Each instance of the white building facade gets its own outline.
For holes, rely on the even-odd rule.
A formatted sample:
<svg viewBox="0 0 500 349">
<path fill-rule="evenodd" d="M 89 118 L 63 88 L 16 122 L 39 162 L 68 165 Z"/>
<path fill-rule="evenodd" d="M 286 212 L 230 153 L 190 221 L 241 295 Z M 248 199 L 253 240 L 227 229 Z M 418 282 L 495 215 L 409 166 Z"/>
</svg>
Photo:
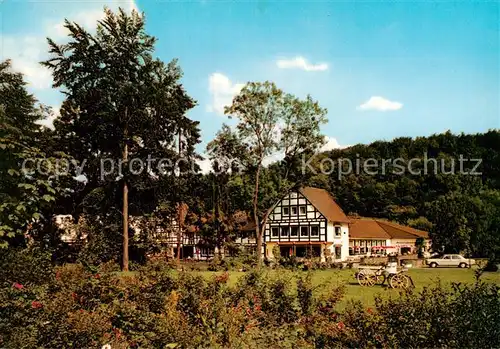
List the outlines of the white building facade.
<svg viewBox="0 0 500 349">
<path fill-rule="evenodd" d="M 349 220 L 342 210 L 335 202 L 331 196 L 326 190 L 309 187 L 304 187 L 290 192 L 274 205 L 266 223 L 264 232 L 265 254 L 268 259 L 274 259 L 276 253 L 283 257 L 291 256 L 304 257 L 320 257 L 324 262 L 328 259 L 335 261 L 343 261 L 349 256 Z"/>
</svg>

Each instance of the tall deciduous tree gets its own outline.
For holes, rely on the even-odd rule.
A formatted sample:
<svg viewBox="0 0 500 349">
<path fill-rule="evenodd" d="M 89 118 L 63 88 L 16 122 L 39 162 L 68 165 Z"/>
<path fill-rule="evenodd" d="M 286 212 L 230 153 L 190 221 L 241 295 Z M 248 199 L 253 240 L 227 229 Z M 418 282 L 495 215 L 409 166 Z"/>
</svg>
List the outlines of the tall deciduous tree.
<svg viewBox="0 0 500 349">
<path fill-rule="evenodd" d="M 320 133 L 320 125 L 326 122 L 326 109 L 321 108 L 309 95 L 304 101 L 284 92 L 273 83 L 269 82 L 259 83 L 249 82 L 233 100 L 232 105 L 225 108 L 225 113 L 239 119 L 234 134 L 226 128 L 219 133 L 213 145 L 227 146 L 230 151 L 226 152 L 228 158 L 239 159 L 241 163 L 245 163 L 248 169 L 253 173 L 254 185 L 252 205 L 257 237 L 257 256 L 259 265 L 262 260 L 263 235 L 261 223 L 262 216 L 259 211 L 259 190 L 261 174 L 265 159 L 275 154 L 284 154 L 286 159 L 291 159 L 301 153 L 317 149 L 323 142 L 324 138 Z M 236 152 L 233 150 L 244 147 L 245 151 Z M 264 216 L 264 223 L 267 212 Z"/>
<path fill-rule="evenodd" d="M 6 247 L 8 242 L 13 242 L 27 232 L 33 233 L 41 223 L 50 219 L 48 214 L 56 197 L 64 191 L 63 181 L 65 174 L 58 171 L 58 167 L 63 161 L 71 161 L 63 154 L 57 153 L 49 154 L 39 148 L 39 143 L 44 136 L 41 127 L 34 122 L 44 118 L 49 111 L 46 107 L 39 105 L 34 97 L 27 92 L 25 83 L 22 75 L 11 70 L 10 61 L 0 62 L 0 247 Z"/>
<path fill-rule="evenodd" d="M 76 23 L 65 21 L 65 26 L 69 31 L 69 42 L 59 45 L 49 39 L 51 58 L 42 64 L 53 70 L 54 86 L 62 88 L 66 96 L 61 112 L 61 118 L 54 123 L 61 142 L 85 168 L 84 173 L 88 181 L 82 197 L 94 193 L 96 189 L 115 194 L 115 185 L 121 182 L 122 200 L 117 196 L 105 207 L 99 207 L 103 217 L 103 209 L 109 214 L 118 209 L 118 203 L 122 201 L 123 233 L 122 268 L 128 270 L 128 223 L 129 193 L 135 193 L 139 201 L 141 191 L 148 190 L 162 182 L 163 176 L 174 174 L 174 168 L 164 161 L 160 163 L 159 159 L 168 159 L 172 165 L 179 157 L 192 158 L 195 144 L 199 141 L 198 123 L 188 119 L 184 114 L 195 105 L 195 101 L 189 97 L 179 82 L 182 73 L 175 60 L 165 64 L 152 56 L 156 39 L 145 32 L 145 17 L 134 11 L 129 15 L 121 9 L 117 14 L 105 8 L 105 18 L 98 22 L 96 34 L 92 34 Z M 183 142 L 182 152 L 177 152 L 176 142 Z"/>
</svg>

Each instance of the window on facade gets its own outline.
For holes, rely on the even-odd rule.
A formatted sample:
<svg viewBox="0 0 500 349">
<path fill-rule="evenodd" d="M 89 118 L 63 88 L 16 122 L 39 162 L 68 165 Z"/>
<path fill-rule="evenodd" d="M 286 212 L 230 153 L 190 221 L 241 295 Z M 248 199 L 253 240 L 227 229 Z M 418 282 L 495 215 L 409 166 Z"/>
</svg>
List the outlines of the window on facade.
<svg viewBox="0 0 500 349">
<path fill-rule="evenodd" d="M 298 207 L 294 206 L 292 208 L 291 206 L 292 214 L 293 215 L 297 215 L 297 208 Z"/>
<path fill-rule="evenodd" d="M 298 236 L 298 228 L 297 226 L 293 226 L 292 225 L 291 230 L 290 236 Z"/>
<path fill-rule="evenodd" d="M 311 226 L 311 236 L 318 236 L 319 234 L 319 227 L 317 226 Z"/>
<path fill-rule="evenodd" d="M 281 236 L 288 236 L 289 232 L 289 227 L 281 227 Z"/>
<path fill-rule="evenodd" d="M 354 251 L 353 247 L 349 247 L 349 255 L 351 255 L 351 256 L 355 254 Z"/>
<path fill-rule="evenodd" d="M 289 207 L 283 207 L 282 210 L 283 215 L 289 215 Z"/>
<path fill-rule="evenodd" d="M 309 231 L 308 227 L 300 227 L 300 235 L 303 236 L 307 236 L 309 235 Z"/>
<path fill-rule="evenodd" d="M 306 206 L 300 206 L 299 208 L 299 212 L 301 215 L 305 215 L 306 213 Z"/>
<path fill-rule="evenodd" d="M 336 246 L 335 249 L 335 258 L 337 259 L 341 259 L 342 257 L 341 251 L 341 247 L 340 246 Z"/>
<path fill-rule="evenodd" d="M 337 237 L 341 235 L 341 228 L 337 226 L 335 228 L 335 236 L 337 236 Z"/>
<path fill-rule="evenodd" d="M 279 229 L 276 227 L 274 227 L 270 230 L 272 230 L 272 235 L 273 237 L 277 237 L 279 234 Z"/>
</svg>

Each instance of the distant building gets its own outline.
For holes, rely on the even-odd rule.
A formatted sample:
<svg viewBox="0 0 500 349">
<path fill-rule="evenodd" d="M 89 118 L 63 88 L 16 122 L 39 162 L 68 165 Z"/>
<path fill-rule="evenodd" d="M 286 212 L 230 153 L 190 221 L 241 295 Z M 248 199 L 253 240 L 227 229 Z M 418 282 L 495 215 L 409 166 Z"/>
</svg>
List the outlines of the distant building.
<svg viewBox="0 0 500 349">
<path fill-rule="evenodd" d="M 317 256 L 324 260 L 328 257 L 335 261 L 344 261 L 353 256 L 368 256 L 374 254 L 386 254 L 392 252 L 403 254 L 416 252 L 416 242 L 417 238 L 423 238 L 426 250 L 430 248 L 429 233 L 380 219 L 368 218 L 348 218 L 340 207 L 326 190 L 312 187 L 304 187 L 299 189 L 291 191 L 275 204 L 265 226 L 265 256 L 271 259 L 275 257 L 273 251 L 278 246 L 281 256 L 291 256 L 304 257 L 310 255 Z"/>
<path fill-rule="evenodd" d="M 349 255 L 349 219 L 330 194 L 326 190 L 312 187 L 306 187 L 291 191 L 275 204 L 265 226 L 265 253 L 268 258 L 274 258 L 273 250 L 275 246 L 279 247 L 281 256 L 287 256 L 294 255 L 298 257 L 304 257 L 311 253 L 325 260 L 325 256 L 330 256 L 335 260 L 343 260 Z"/>
<path fill-rule="evenodd" d="M 383 255 L 388 253 L 407 254 L 417 253 L 416 241 L 419 237 L 424 239 L 424 252 L 430 250 L 430 241 L 428 233 L 417 229 L 380 219 L 360 217 L 362 218 L 351 218 L 351 222 L 349 230 L 349 256 L 364 255 Z"/>
<path fill-rule="evenodd" d="M 323 189 L 311 187 L 303 187 L 289 192 L 273 206 L 263 231 L 263 248 L 261 253 L 272 260 L 277 248 L 281 257 L 294 256 L 300 257 L 317 256 L 323 260 L 344 261 L 362 256 L 385 255 L 389 253 L 408 254 L 418 252 L 416 245 L 417 239 L 423 239 L 424 251 L 429 251 L 431 242 L 427 232 L 377 218 L 355 217 L 348 217 L 334 199 L 329 192 Z M 133 238 L 140 238 L 142 229 L 147 231 L 150 237 L 171 257 L 177 256 L 179 226 L 175 219 L 163 220 L 156 218 L 130 217 L 130 226 L 133 231 Z M 218 251 L 201 237 L 196 226 L 188 225 L 181 231 L 180 252 L 181 258 L 206 259 L 213 257 Z M 234 216 L 238 222 L 235 235 L 232 242 L 242 252 L 255 253 L 257 244 L 255 224 L 245 213 L 240 212 Z M 86 240 L 86 236 L 79 237 L 71 216 L 55 216 L 55 222 L 65 233 L 61 237 L 66 243 L 73 243 L 79 239 Z"/>
</svg>

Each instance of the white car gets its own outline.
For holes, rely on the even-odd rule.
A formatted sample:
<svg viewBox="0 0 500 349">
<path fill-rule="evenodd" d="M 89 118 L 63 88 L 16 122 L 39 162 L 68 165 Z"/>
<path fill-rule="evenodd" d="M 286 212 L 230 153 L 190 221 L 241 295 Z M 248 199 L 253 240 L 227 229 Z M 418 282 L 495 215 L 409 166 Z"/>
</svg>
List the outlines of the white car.
<svg viewBox="0 0 500 349">
<path fill-rule="evenodd" d="M 431 268 L 440 267 L 455 267 L 466 268 L 474 264 L 475 264 L 475 260 L 466 258 L 460 255 L 456 254 L 446 254 L 439 258 L 430 258 L 426 260 L 426 264 Z"/>
</svg>

